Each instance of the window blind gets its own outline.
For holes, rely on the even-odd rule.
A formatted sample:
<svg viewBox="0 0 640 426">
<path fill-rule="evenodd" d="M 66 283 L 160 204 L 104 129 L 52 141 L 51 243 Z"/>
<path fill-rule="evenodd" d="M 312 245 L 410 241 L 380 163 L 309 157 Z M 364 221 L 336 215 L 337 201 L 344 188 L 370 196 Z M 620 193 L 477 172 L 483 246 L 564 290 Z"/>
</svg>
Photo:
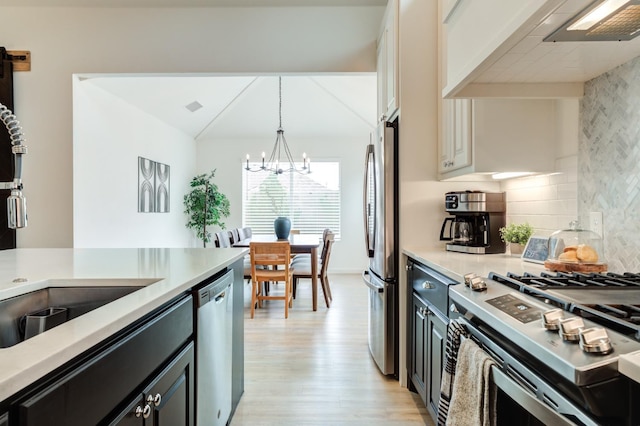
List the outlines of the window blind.
<svg viewBox="0 0 640 426">
<path fill-rule="evenodd" d="M 287 216 L 291 221 L 291 229 L 299 230 L 303 234 L 321 234 L 325 228 L 330 228 L 339 238 L 340 230 L 340 167 L 338 162 L 314 162 L 312 172 L 308 174 L 290 173 L 277 174 L 268 172 L 250 172 L 245 170 L 245 163 L 242 164 L 243 176 L 243 226 L 252 228 L 252 232 L 256 234 L 274 234 L 273 222 L 277 216 Z M 251 168 L 256 168 L 260 164 L 251 164 Z M 295 164 L 300 168 L 302 164 Z"/>
</svg>

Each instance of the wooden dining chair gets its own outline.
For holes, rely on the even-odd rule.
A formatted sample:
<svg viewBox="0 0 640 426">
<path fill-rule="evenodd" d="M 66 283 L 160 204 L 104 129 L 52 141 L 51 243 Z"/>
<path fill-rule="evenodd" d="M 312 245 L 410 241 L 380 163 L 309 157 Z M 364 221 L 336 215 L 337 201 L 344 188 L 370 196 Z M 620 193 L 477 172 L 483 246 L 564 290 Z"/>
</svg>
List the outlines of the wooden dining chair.
<svg viewBox="0 0 640 426">
<path fill-rule="evenodd" d="M 288 319 L 289 308 L 293 306 L 292 287 L 293 270 L 290 266 L 290 245 L 288 241 L 279 241 L 275 242 L 250 242 L 250 249 L 251 268 L 252 282 L 251 318 L 254 318 L 254 313 L 256 306 L 261 307 L 264 300 L 283 300 L 285 303 L 284 317 Z M 273 290 L 269 294 L 263 293 L 262 283 L 284 282 L 284 294 L 278 294 Z"/>
<path fill-rule="evenodd" d="M 322 252 L 317 269 L 327 308 L 329 308 L 332 300 L 330 285 L 327 274 L 332 245 L 334 242 L 334 234 L 331 232 L 327 232 L 325 238 Z M 298 280 L 301 278 L 312 278 L 312 267 L 310 259 L 301 258 L 297 258 L 292 261 L 291 266 L 294 270 L 293 274 L 292 295 L 295 299 Z"/>
</svg>

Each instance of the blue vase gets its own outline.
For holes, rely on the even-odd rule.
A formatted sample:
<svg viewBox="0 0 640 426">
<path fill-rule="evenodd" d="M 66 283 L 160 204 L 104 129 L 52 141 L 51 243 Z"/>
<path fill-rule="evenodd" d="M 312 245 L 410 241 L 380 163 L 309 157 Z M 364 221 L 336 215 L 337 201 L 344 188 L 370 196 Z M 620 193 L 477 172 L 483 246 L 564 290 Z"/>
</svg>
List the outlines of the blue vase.
<svg viewBox="0 0 640 426">
<path fill-rule="evenodd" d="M 289 218 L 285 217 L 277 217 L 274 222 L 274 230 L 276 235 L 278 239 L 283 240 L 288 238 L 290 233 L 291 225 Z"/>
</svg>

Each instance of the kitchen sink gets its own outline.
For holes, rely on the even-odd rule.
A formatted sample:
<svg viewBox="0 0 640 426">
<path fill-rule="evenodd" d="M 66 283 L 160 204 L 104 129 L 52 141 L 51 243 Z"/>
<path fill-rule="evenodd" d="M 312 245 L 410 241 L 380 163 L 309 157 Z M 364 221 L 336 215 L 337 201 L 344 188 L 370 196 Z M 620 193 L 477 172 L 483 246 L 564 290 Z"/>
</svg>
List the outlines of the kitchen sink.
<svg viewBox="0 0 640 426">
<path fill-rule="evenodd" d="M 58 283 L 48 282 L 51 286 L 0 301 L 0 348 L 5 348 L 13 346 L 31 337 L 118 299 L 157 281 L 158 280 L 108 280 L 108 284 L 100 279 L 64 286 L 65 280 Z"/>
</svg>

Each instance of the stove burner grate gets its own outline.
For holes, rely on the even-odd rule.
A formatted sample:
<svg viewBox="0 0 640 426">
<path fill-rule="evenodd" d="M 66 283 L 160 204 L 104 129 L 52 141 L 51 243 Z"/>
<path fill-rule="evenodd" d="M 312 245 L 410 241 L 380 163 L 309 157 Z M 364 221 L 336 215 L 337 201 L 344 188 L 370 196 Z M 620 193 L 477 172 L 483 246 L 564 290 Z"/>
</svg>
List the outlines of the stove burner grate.
<svg viewBox="0 0 640 426">
<path fill-rule="evenodd" d="M 596 289 L 616 292 L 628 289 L 640 289 L 640 273 L 626 273 L 622 274 L 610 273 L 569 273 L 559 272 L 555 273 L 543 272 L 538 275 L 527 273 L 520 275 L 508 272 L 506 276 L 491 272 L 488 278 L 497 282 L 542 300 L 546 303 L 552 305 L 628 335 L 633 335 L 636 340 L 640 340 L 640 301 L 630 300 L 630 304 L 622 303 L 609 303 L 605 300 L 597 304 L 576 303 L 575 300 L 580 301 L 579 297 L 570 300 L 566 300 L 556 294 L 551 294 L 546 290 L 585 290 Z"/>
</svg>

